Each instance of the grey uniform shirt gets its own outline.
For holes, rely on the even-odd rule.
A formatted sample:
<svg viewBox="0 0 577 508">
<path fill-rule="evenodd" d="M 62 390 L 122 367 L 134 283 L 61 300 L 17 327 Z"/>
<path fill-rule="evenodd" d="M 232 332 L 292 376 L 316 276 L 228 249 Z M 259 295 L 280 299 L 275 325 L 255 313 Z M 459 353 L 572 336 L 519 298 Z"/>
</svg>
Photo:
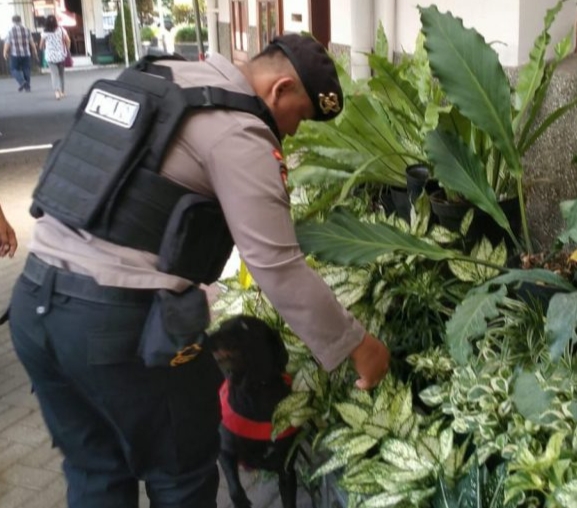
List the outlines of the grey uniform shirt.
<svg viewBox="0 0 577 508">
<path fill-rule="evenodd" d="M 233 111 L 215 110 L 204 112 L 195 112 L 183 124 L 167 152 L 162 171 L 165 176 L 198 193 L 218 198 L 234 240 L 241 256 L 257 283 L 292 329 L 307 345 L 327 370 L 335 369 L 362 340 L 365 330 L 337 301 L 330 289 L 306 263 L 298 244 L 290 214 L 290 202 L 280 174 L 280 164 L 274 153 L 281 148 L 271 131 L 261 120 L 251 114 Z M 138 288 L 163 288 L 180 291 L 192 284 L 187 280 L 159 272 L 156 268 L 157 255 L 116 245 L 98 238 L 84 231 L 74 231 L 47 215 L 38 220 L 34 229 L 30 250 L 48 263 L 76 272 L 92 276 L 102 285 Z M 205 62 L 197 63 L 170 61 L 162 62 L 173 69 L 174 81 L 183 87 L 210 85 L 255 95 L 242 73 L 221 55 L 215 55 Z"/>
</svg>

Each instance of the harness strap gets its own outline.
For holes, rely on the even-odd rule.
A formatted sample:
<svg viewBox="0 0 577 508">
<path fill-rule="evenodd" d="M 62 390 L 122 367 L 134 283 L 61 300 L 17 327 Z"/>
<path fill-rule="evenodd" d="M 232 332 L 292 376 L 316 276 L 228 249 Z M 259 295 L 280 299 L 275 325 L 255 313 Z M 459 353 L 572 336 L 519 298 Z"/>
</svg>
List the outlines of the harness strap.
<svg viewBox="0 0 577 508">
<path fill-rule="evenodd" d="M 263 100 L 258 96 L 251 96 L 246 94 L 230 91 L 220 88 L 207 86 L 201 87 L 184 88 L 183 93 L 189 107 L 195 109 L 202 108 L 236 110 L 249 113 L 254 115 L 261 119 L 272 131 L 279 142 L 281 141 L 281 137 L 274 119 L 269 109 Z"/>
<path fill-rule="evenodd" d="M 234 411 L 229 402 L 229 380 L 225 379 L 219 391 L 222 415 L 222 425 L 231 432 L 236 435 L 244 438 L 262 441 L 271 441 L 273 427 L 271 422 L 266 421 L 258 421 L 247 418 Z M 298 432 L 297 428 L 291 426 L 277 436 L 276 439 L 283 439 Z M 286 383 L 288 377 L 283 376 Z M 290 381 L 286 384 L 290 385 Z"/>
</svg>

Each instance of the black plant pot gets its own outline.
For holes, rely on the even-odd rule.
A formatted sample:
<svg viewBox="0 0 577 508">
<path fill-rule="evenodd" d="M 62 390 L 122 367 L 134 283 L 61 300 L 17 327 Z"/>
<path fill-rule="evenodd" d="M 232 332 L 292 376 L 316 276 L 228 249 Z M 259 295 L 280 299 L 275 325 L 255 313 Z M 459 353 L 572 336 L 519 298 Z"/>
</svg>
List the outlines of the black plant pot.
<svg viewBox="0 0 577 508">
<path fill-rule="evenodd" d="M 514 243 L 507 232 L 493 220 L 491 216 L 468 202 L 461 202 L 457 203 L 447 201 L 444 190 L 440 189 L 431 194 L 431 205 L 433 212 L 438 218 L 439 223 L 451 231 L 459 231 L 461 223 L 469 209 L 474 208 L 474 216 L 465 240 L 472 244 L 479 241 L 484 235 L 494 246 L 504 239 L 508 248 L 514 247 Z M 521 216 L 518 197 L 507 199 L 499 203 L 510 224 L 512 231 L 518 239 L 521 232 Z"/>
<path fill-rule="evenodd" d="M 430 171 L 428 167 L 422 164 L 414 164 L 416 165 L 411 165 L 406 168 L 407 191 L 410 202 L 414 203 L 417 198 L 421 195 L 424 190 L 429 195 L 440 188 L 437 181 L 430 178 Z"/>
<path fill-rule="evenodd" d="M 411 201 L 410 203 L 408 192 L 406 188 L 396 187 L 391 187 L 390 191 L 393 204 L 396 212 L 399 217 L 403 219 L 407 222 L 410 222 Z"/>
<path fill-rule="evenodd" d="M 551 299 L 555 294 L 566 291 L 559 288 L 530 282 L 521 282 L 518 287 L 512 290 L 513 294 L 520 300 L 530 305 L 536 306 L 540 306 L 544 313 L 546 313 Z"/>
<path fill-rule="evenodd" d="M 391 188 L 388 186 L 383 186 L 380 190 L 378 197 L 378 202 L 383 208 L 387 216 L 395 212 L 395 205 L 391 193 Z"/>
</svg>

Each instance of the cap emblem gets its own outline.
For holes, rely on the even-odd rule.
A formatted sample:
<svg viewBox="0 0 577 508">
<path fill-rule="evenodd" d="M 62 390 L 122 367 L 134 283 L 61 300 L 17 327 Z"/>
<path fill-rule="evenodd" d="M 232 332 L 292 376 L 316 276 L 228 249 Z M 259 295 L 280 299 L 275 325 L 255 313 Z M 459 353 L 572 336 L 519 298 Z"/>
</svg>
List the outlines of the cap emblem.
<svg viewBox="0 0 577 508">
<path fill-rule="evenodd" d="M 319 105 L 323 113 L 324 114 L 328 114 L 331 112 L 338 113 L 341 109 L 338 96 L 333 91 L 327 95 L 320 93 L 319 96 Z"/>
</svg>

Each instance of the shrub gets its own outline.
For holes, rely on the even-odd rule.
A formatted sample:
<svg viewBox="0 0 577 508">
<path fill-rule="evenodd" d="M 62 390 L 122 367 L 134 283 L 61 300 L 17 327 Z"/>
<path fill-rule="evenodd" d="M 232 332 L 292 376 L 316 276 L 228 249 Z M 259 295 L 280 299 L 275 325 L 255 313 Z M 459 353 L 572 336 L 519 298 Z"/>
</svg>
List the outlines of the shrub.
<svg viewBox="0 0 577 508">
<path fill-rule="evenodd" d="M 124 45 L 122 31 L 122 16 L 120 14 L 116 16 L 114 28 L 111 35 L 111 41 L 112 47 L 116 55 L 123 61 L 125 56 L 124 49 Z M 132 19 L 128 5 L 124 4 L 124 13 L 127 45 L 129 62 L 135 60 L 134 49 L 134 40 L 132 26 Z"/>
<path fill-rule="evenodd" d="M 154 30 L 151 26 L 146 25 L 141 28 L 140 36 L 142 41 L 152 41 L 153 38 L 156 37 Z"/>
<path fill-rule="evenodd" d="M 175 36 L 175 42 L 197 42 L 196 28 L 195 25 L 188 25 L 178 29 Z M 201 27 L 201 32 L 202 40 L 205 41 L 208 39 L 208 33 L 206 28 Z"/>
</svg>

